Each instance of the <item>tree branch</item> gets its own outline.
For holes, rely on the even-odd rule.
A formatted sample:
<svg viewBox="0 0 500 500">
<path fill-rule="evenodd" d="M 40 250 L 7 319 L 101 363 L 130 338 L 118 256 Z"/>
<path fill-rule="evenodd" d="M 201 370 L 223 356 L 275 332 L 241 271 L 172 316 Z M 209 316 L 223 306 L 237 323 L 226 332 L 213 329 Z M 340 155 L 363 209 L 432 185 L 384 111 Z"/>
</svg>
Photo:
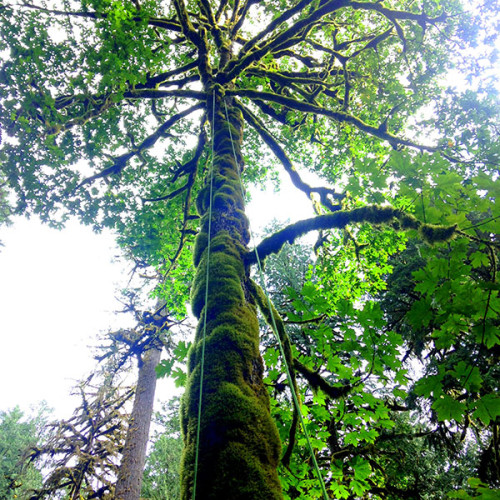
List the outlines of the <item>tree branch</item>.
<svg viewBox="0 0 500 500">
<path fill-rule="evenodd" d="M 21 6 L 34 10 L 53 15 L 69 17 L 78 17 L 95 20 L 100 19 L 107 19 L 107 13 L 75 11 L 67 11 L 47 8 L 39 6 L 23 1 Z M 158 18 L 148 18 L 148 25 L 176 32 L 182 32 L 181 26 L 177 23 L 168 19 Z M 139 23 L 143 21 L 142 17 L 136 16 L 131 19 Z"/>
<path fill-rule="evenodd" d="M 260 260 L 264 260 L 268 256 L 279 251 L 286 242 L 293 243 L 297 238 L 314 230 L 335 229 L 342 229 L 352 223 L 369 223 L 374 225 L 391 224 L 398 230 L 418 230 L 422 238 L 430 244 L 449 240 L 459 233 L 456 225 L 446 227 L 423 223 L 411 215 L 389 206 L 370 205 L 347 211 L 338 211 L 332 214 L 321 215 L 316 217 L 299 221 L 286 227 L 263 240 L 256 248 Z M 256 263 L 257 259 L 254 251 L 249 251 L 246 256 L 246 262 L 251 265 Z"/>
<path fill-rule="evenodd" d="M 123 97 L 129 99 L 154 99 L 172 97 L 176 97 L 189 98 L 201 100 L 206 100 L 206 95 L 204 92 L 192 90 L 175 89 L 171 90 L 158 90 L 146 89 L 144 90 L 131 90 L 124 92 Z"/>
<path fill-rule="evenodd" d="M 136 85 L 134 89 L 150 89 L 155 88 L 158 86 L 169 85 L 168 79 L 173 76 L 176 76 L 184 73 L 197 67 L 198 61 L 196 60 L 189 63 L 179 67 L 173 70 L 162 73 L 153 77 L 148 78 L 145 83 Z"/>
<path fill-rule="evenodd" d="M 282 318 L 262 289 L 255 281 L 249 279 L 249 289 L 267 323 L 279 338 L 283 347 L 285 359 L 284 361 L 288 367 L 290 376 L 289 382 L 295 392 L 298 404 L 300 407 L 300 394 L 296 379 L 294 360 L 292 352 L 292 345 L 288 335 Z M 298 421 L 298 409 L 294 403 L 294 413 L 292 423 L 290 430 L 288 447 L 283 456 L 282 461 L 285 466 L 289 465 L 290 459 L 295 443 L 295 438 Z"/>
<path fill-rule="evenodd" d="M 345 395 L 350 391 L 352 387 L 348 385 L 340 387 L 335 387 L 328 383 L 318 372 L 314 371 L 307 367 L 298 360 L 294 358 L 293 363 L 294 368 L 302 375 L 314 390 L 321 390 L 328 396 L 333 399 L 337 399 Z"/>
<path fill-rule="evenodd" d="M 285 96 L 269 92 L 241 89 L 229 90 L 225 91 L 227 95 L 246 97 L 256 101 L 260 100 L 278 103 L 292 109 L 303 112 L 316 114 L 325 116 L 339 123 L 348 123 L 353 125 L 360 130 L 365 132 L 382 140 L 388 141 L 392 146 L 401 145 L 431 152 L 435 152 L 438 148 L 416 144 L 411 141 L 397 137 L 386 130 L 384 124 L 378 127 L 375 127 L 348 113 L 339 111 L 334 111 L 309 103 L 303 101 L 299 101 Z"/>
<path fill-rule="evenodd" d="M 141 154 L 145 150 L 151 148 L 160 138 L 165 136 L 166 132 L 176 123 L 185 117 L 197 110 L 202 108 L 203 104 L 199 103 L 176 114 L 170 118 L 152 134 L 145 139 L 142 143 L 131 151 L 120 156 L 114 159 L 113 164 L 102 171 L 94 175 L 83 180 L 76 186 L 75 191 L 83 186 L 91 183 L 98 179 L 111 175 L 115 175 L 120 173 L 130 159 Z"/>
<path fill-rule="evenodd" d="M 311 199 L 312 193 L 318 193 L 322 204 L 332 212 L 340 209 L 340 205 L 333 205 L 327 196 L 340 200 L 346 195 L 336 193 L 334 190 L 324 187 L 312 187 L 303 181 L 286 154 L 286 153 L 272 136 L 263 123 L 249 110 L 235 99 L 235 104 L 242 112 L 245 119 L 259 134 L 282 164 L 285 170 L 289 175 L 294 186 L 301 190 Z"/>
</svg>

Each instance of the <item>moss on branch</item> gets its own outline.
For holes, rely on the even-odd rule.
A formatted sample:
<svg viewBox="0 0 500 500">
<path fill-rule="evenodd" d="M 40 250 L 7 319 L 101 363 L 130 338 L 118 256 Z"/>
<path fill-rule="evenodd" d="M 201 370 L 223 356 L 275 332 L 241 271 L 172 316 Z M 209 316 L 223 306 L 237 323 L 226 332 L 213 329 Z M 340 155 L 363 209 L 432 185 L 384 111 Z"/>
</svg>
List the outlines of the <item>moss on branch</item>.
<svg viewBox="0 0 500 500">
<path fill-rule="evenodd" d="M 302 220 L 290 225 L 266 238 L 257 246 L 256 250 L 260 260 L 264 260 L 267 256 L 279 252 L 286 242 L 291 244 L 299 237 L 315 230 L 342 229 L 351 224 L 360 223 L 369 223 L 375 225 L 391 225 L 397 230 L 417 230 L 423 240 L 430 244 L 447 241 L 454 237 L 458 231 L 457 226 L 442 226 L 423 223 L 412 215 L 389 206 L 370 205 L 347 211 L 338 211 L 332 214 L 322 215 L 313 218 Z M 247 253 L 246 263 L 250 265 L 256 263 L 257 259 L 254 251 Z"/>
<path fill-rule="evenodd" d="M 282 344 L 286 363 L 288 365 L 290 376 L 290 383 L 296 395 L 298 404 L 300 405 L 300 395 L 294 368 L 294 361 L 292 351 L 292 345 L 286 330 L 284 322 L 280 315 L 259 285 L 253 281 L 250 280 L 249 289 L 268 325 L 274 330 L 275 326 L 277 330 L 275 332 L 279 337 Z M 282 458 L 282 462 L 284 466 L 288 467 L 296 440 L 296 433 L 298 426 L 298 409 L 295 404 L 292 422 L 289 433 L 289 440 L 287 448 Z"/>
<path fill-rule="evenodd" d="M 312 388 L 314 391 L 321 390 L 329 397 L 333 399 L 337 399 L 347 394 L 351 390 L 351 386 L 345 385 L 347 386 L 336 387 L 327 382 L 318 372 L 312 370 L 296 359 L 294 359 L 293 364 L 294 368 L 304 377 Z"/>
<path fill-rule="evenodd" d="M 408 140 L 398 137 L 387 131 L 383 125 L 375 126 L 369 124 L 351 114 L 341 111 L 335 111 L 303 101 L 270 92 L 252 90 L 247 89 L 226 90 L 227 95 L 246 97 L 253 100 L 258 100 L 276 103 L 297 111 L 325 116 L 339 123 L 348 123 L 354 126 L 360 130 L 382 140 L 388 141 L 393 147 L 400 145 L 407 146 L 427 151 L 434 152 L 436 148 L 418 144 Z"/>
</svg>

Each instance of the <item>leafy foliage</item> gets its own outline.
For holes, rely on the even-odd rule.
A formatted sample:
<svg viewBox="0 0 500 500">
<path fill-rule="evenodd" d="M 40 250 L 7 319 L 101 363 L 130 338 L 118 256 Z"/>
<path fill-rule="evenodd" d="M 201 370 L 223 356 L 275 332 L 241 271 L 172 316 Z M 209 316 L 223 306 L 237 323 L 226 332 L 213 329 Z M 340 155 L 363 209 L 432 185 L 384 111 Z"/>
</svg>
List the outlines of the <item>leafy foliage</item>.
<svg viewBox="0 0 500 500">
<path fill-rule="evenodd" d="M 17 407 L 9 411 L 0 411 L 0 454 L 2 458 L 0 464 L 0 497 L 6 500 L 17 498 L 23 500 L 30 498 L 32 490 L 42 485 L 42 474 L 39 464 L 31 464 L 27 466 L 23 466 L 24 459 L 30 448 L 38 445 L 44 437 L 44 428 L 49 410 L 42 404 L 34 416 L 26 415 Z"/>
</svg>

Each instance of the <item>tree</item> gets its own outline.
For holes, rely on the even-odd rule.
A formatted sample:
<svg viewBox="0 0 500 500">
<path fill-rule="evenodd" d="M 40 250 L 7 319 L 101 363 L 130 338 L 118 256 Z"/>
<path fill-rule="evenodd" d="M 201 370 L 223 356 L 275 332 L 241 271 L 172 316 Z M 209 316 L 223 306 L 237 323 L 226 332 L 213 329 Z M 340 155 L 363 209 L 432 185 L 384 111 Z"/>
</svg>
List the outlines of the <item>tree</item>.
<svg viewBox="0 0 500 500">
<path fill-rule="evenodd" d="M 23 468 L 23 460 L 30 447 L 36 446 L 43 437 L 43 428 L 47 418 L 49 410 L 41 404 L 35 416 L 27 416 L 17 406 L 9 411 L 0 411 L 0 495 L 2 499 L 9 500 L 16 498 L 23 500 L 29 498 L 31 490 L 40 486 L 42 481 L 42 474 L 39 467 L 32 464 Z"/>
<path fill-rule="evenodd" d="M 161 410 L 155 413 L 154 422 L 160 430 L 155 432 L 151 441 L 151 448 L 146 459 L 141 497 L 150 500 L 180 500 L 180 467 L 182 448 L 182 440 L 180 435 L 179 400 L 177 397 L 163 404 Z"/>
<path fill-rule="evenodd" d="M 125 428 L 128 415 L 123 406 L 133 397 L 133 390 L 121 387 L 112 375 L 100 382 L 95 373 L 77 387 L 81 402 L 69 419 L 57 421 L 47 424 L 47 437 L 30 449 L 26 459 L 27 464 L 43 460 L 46 468 L 42 484 L 33 490 L 30 500 L 50 498 L 67 498 L 72 500 L 97 498 L 108 499 L 114 498 L 114 482 L 118 467 L 117 463 L 125 438 Z"/>
<path fill-rule="evenodd" d="M 411 327 L 435 325 L 427 341 L 432 355 L 434 344 L 446 356 L 416 384 L 418 395 L 431 403 L 437 419 L 457 426 L 473 420 L 498 435 L 498 395 L 488 367 L 484 376 L 475 370 L 475 363 L 498 355 L 498 321 L 497 244 L 491 235 L 498 232 L 497 203 L 498 148 L 494 93 L 486 77 L 476 92 L 450 87 L 444 91 L 442 75 L 455 66 L 473 76 L 474 62 L 460 56 L 455 47 L 474 45 L 476 39 L 492 37 L 488 3 L 479 4 L 476 19 L 454 1 L 362 2 L 351 0 L 210 2 L 175 0 L 169 7 L 155 1 L 121 3 L 104 0 L 88 0 L 49 7 L 39 4 L 5 2 L 2 8 L 2 49 L 9 50 L 0 75 L 2 128 L 14 138 L 4 140 L 0 158 L 9 189 L 16 195 L 18 213 L 37 213 L 51 224 L 60 225 L 70 213 L 95 227 L 113 226 L 139 259 L 160 270 L 165 277 L 158 293 L 181 308 L 190 285 L 192 312 L 200 322 L 188 358 L 188 378 L 181 412 L 183 437 L 182 498 L 283 498 L 278 469 L 282 439 L 288 440 L 282 489 L 308 490 L 308 497 L 331 494 L 344 498 L 387 486 L 386 477 L 367 451 L 393 423 L 389 413 L 390 399 L 403 400 L 409 379 L 400 359 L 401 335 L 383 328 L 385 318 L 374 294 L 383 287 L 390 254 L 403 249 L 406 231 L 428 247 L 425 268 L 415 279 L 421 297 L 411 312 Z M 251 267 L 313 229 L 321 232 L 317 247 L 321 258 L 315 274 L 294 300 L 294 320 L 307 325 L 320 316 L 319 327 L 302 329 L 312 346 L 292 345 L 283 320 L 250 276 Z M 277 167 L 288 174 L 297 189 L 312 199 L 318 216 L 289 225 L 268 237 L 250 253 L 243 183 L 249 185 L 266 180 Z M 294 416 L 273 421 L 260 350 L 257 308 L 271 325 L 282 347 L 281 358 L 296 394 Z M 311 408 L 302 426 L 313 434 L 311 463 L 292 453 L 298 419 Z M 448 356 L 456 344 L 471 341 L 474 352 L 469 361 Z M 315 187 L 302 180 L 300 169 L 317 173 L 323 184 Z M 300 379 L 314 389 L 300 406 Z M 271 370 L 278 370 L 278 351 L 265 357 Z M 439 257 L 440 243 L 448 246 L 449 258 Z M 334 461 L 323 461 L 327 450 L 338 452 Z M 469 280 L 470 267 L 486 270 Z M 472 297 L 473 307 L 465 310 L 466 297 Z M 196 267 L 191 284 L 190 257 Z M 324 480 L 312 477 L 311 465 Z"/>
<path fill-rule="evenodd" d="M 159 304 L 157 310 L 152 314 L 143 314 L 141 325 L 145 331 L 136 328 L 133 336 L 129 336 L 127 344 L 131 347 L 135 346 L 136 354 L 138 361 L 138 379 L 135 391 L 134 403 L 130 417 L 127 434 L 123 449 L 114 496 L 118 500 L 134 499 L 140 497 L 141 485 L 154 401 L 157 377 L 156 369 L 160 361 L 162 351 L 165 341 L 162 337 L 168 329 L 168 318 L 164 305 Z M 126 338 L 121 334 L 122 342 Z M 142 344 L 139 350 L 138 345 Z"/>
<path fill-rule="evenodd" d="M 170 342 L 166 338 L 166 332 L 174 323 L 170 321 L 163 305 L 159 304 L 153 313 L 137 311 L 136 294 L 131 290 L 127 290 L 128 302 L 123 312 L 134 312 L 137 322 L 134 328 L 108 332 L 105 337 L 105 345 L 98 346 L 95 357 L 100 363 L 87 379 L 78 385 L 77 390 L 83 400 L 71 419 L 52 423 L 47 427 L 52 430 L 50 437 L 38 446 L 33 446 L 26 459 L 28 464 L 42 456 L 51 457 L 45 465 L 46 478 L 34 494 L 32 499 L 51 497 L 62 493 L 74 498 L 106 498 L 123 499 L 139 497 L 156 387 L 156 369 L 164 346 L 168 347 Z M 136 360 L 138 365 L 138 380 L 135 389 L 123 388 L 121 381 L 127 374 L 130 363 Z M 133 398 L 131 411 L 126 407 Z"/>
</svg>

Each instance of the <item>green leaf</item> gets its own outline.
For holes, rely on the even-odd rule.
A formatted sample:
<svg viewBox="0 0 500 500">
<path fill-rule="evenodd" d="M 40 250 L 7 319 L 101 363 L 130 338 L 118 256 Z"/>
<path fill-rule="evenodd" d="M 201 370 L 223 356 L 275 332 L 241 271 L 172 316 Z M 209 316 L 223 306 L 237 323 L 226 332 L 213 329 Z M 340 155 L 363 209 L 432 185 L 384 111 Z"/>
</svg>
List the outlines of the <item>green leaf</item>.
<svg viewBox="0 0 500 500">
<path fill-rule="evenodd" d="M 488 255 L 486 253 L 479 251 L 473 252 L 470 257 L 471 265 L 475 268 L 477 268 L 483 266 L 487 267 L 490 263 Z"/>
<path fill-rule="evenodd" d="M 474 417 L 480 419 L 484 425 L 488 426 L 491 421 L 495 421 L 500 415 L 500 397 L 494 394 L 486 394 L 479 399 L 475 404 L 476 408 L 473 414 Z"/>
<path fill-rule="evenodd" d="M 433 315 L 430 302 L 424 298 L 413 303 L 411 308 L 407 315 L 408 321 L 416 328 L 429 325 L 432 319 Z"/>
<path fill-rule="evenodd" d="M 351 465 L 354 471 L 354 476 L 357 480 L 362 481 L 366 480 L 372 473 L 372 469 L 370 465 L 365 459 L 359 459 L 355 461 L 351 461 Z"/>
<path fill-rule="evenodd" d="M 171 359 L 169 360 L 161 360 L 160 362 L 155 368 L 157 378 L 162 378 L 167 377 L 171 375 L 173 366 L 175 362 L 175 359 Z"/>
<path fill-rule="evenodd" d="M 175 368 L 172 372 L 171 376 L 174 378 L 174 382 L 176 387 L 184 387 L 186 383 L 187 378 L 187 374 L 184 370 L 180 368 Z"/>
<path fill-rule="evenodd" d="M 350 494 L 348 488 L 342 484 L 337 483 L 333 482 L 330 487 L 330 489 L 333 493 L 335 498 L 341 498 L 345 499 L 349 498 Z"/>
<path fill-rule="evenodd" d="M 441 394 L 440 397 L 433 402 L 432 407 L 436 412 L 439 421 L 450 421 L 454 420 L 458 422 L 462 422 L 466 409 L 466 405 L 445 394 Z"/>
<path fill-rule="evenodd" d="M 358 497 L 362 497 L 364 493 L 368 490 L 369 487 L 367 483 L 354 479 L 350 481 L 350 487 L 354 494 Z"/>
</svg>

